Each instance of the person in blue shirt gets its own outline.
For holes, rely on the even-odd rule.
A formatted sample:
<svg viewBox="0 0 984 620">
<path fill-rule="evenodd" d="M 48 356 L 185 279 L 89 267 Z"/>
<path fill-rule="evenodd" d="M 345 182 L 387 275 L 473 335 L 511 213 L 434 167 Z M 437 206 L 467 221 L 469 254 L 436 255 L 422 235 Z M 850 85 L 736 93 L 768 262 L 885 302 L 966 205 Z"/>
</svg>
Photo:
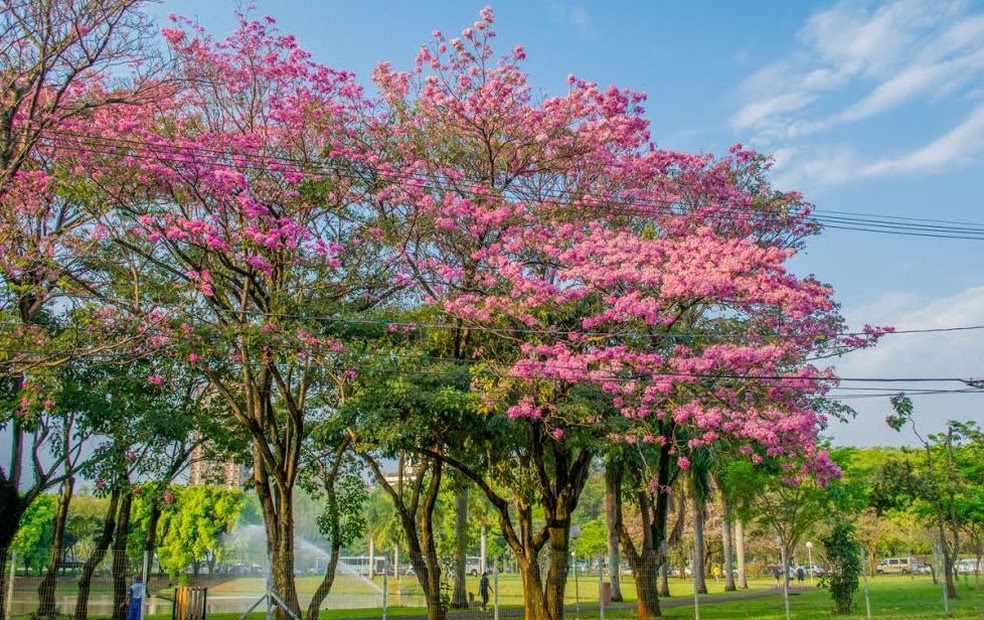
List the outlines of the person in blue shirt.
<svg viewBox="0 0 984 620">
<path fill-rule="evenodd" d="M 127 620 L 141 620 L 142 606 L 144 599 L 147 595 L 147 589 L 143 581 L 141 576 L 138 574 L 134 576 L 134 582 L 129 588 L 128 593 L 129 603 L 127 615 Z"/>
</svg>

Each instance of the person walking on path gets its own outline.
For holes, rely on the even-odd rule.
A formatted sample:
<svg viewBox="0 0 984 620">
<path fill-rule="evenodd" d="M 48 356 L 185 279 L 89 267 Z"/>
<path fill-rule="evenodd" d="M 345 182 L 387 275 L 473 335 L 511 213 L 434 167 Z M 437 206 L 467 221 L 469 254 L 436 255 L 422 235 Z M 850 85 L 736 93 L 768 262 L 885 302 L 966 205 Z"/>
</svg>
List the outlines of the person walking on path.
<svg viewBox="0 0 984 620">
<path fill-rule="evenodd" d="M 490 591 L 491 589 L 489 581 L 488 573 L 486 570 L 482 575 L 479 584 L 479 591 L 482 601 L 481 610 L 485 611 L 488 604 Z"/>
<path fill-rule="evenodd" d="M 134 576 L 134 582 L 129 588 L 128 593 L 129 603 L 127 615 L 127 620 L 141 620 L 143 599 L 147 596 L 147 590 L 146 586 L 143 582 L 141 576 L 138 574 Z"/>
</svg>

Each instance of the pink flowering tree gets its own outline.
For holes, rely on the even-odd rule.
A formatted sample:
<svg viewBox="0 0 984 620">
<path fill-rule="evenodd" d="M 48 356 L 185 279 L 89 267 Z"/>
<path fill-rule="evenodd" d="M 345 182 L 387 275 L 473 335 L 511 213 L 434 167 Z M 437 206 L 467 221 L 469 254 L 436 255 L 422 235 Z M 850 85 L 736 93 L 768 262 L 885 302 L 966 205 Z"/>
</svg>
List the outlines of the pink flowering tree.
<svg viewBox="0 0 984 620">
<path fill-rule="evenodd" d="M 177 59 L 176 80 L 186 86 L 172 97 L 107 122 L 78 143 L 102 154 L 92 162 L 92 182 L 115 207 L 105 222 L 108 255 L 117 257 L 113 309 L 144 317 L 158 337 L 155 349 L 183 362 L 191 372 L 201 373 L 224 404 L 230 421 L 249 436 L 252 456 L 251 473 L 264 518 L 274 589 L 289 608 L 299 611 L 294 579 L 294 532 L 292 501 L 311 424 L 332 416 L 350 378 L 341 336 L 347 323 L 338 319 L 373 307 L 393 291 L 374 236 L 363 233 L 362 183 L 351 148 L 353 122 L 362 105 L 361 91 L 348 74 L 313 63 L 292 37 L 278 33 L 271 19 L 254 21 L 241 16 L 236 32 L 217 41 L 181 18 L 163 34 Z"/>
<path fill-rule="evenodd" d="M 158 83 L 149 78 L 155 64 L 148 62 L 146 21 L 140 11 L 143 0 L 69 0 L 54 2 L 25 2 L 6 0 L 0 3 L 0 28 L 4 39 L 0 55 L 0 279 L 4 295 L 0 296 L 0 318 L 4 323 L 0 375 L 13 401 L 32 400 L 32 394 L 19 394 L 22 385 L 38 385 L 33 378 L 88 351 L 94 345 L 64 337 L 65 316 L 54 318 L 77 301 L 67 294 L 66 285 L 79 270 L 80 231 L 87 223 L 78 199 L 60 193 L 64 186 L 64 154 L 56 145 L 65 132 L 91 114 L 117 104 L 137 102 L 149 96 Z M 0 510 L 6 517 L 0 525 L 0 563 L 22 515 L 32 498 L 66 479 L 58 458 L 55 467 L 48 467 L 43 432 L 62 422 L 15 405 L 0 412 L 0 426 L 8 427 L 10 461 L 0 466 Z M 0 572 L 0 618 L 4 612 L 4 575 Z M 64 300 L 56 309 L 52 301 L 60 297 Z"/>
<path fill-rule="evenodd" d="M 608 443 L 654 446 L 656 460 L 641 460 L 648 545 L 627 555 L 654 570 L 660 565 L 672 472 L 687 468 L 689 450 L 729 440 L 751 459 L 784 456 L 790 480 L 809 474 L 825 480 L 837 471 L 815 442 L 823 419 L 816 402 L 837 379 L 831 370 L 809 364 L 810 358 L 872 343 L 877 329 L 846 336 L 830 288 L 811 278 L 797 278 L 785 265 L 815 228 L 799 196 L 773 191 L 764 179 L 762 158 L 739 148 L 721 160 L 660 150 L 651 145 L 640 94 L 570 78 L 566 95 L 536 99 L 517 64 L 525 56 L 522 47 L 497 62 L 490 48 L 492 14 L 486 9 L 478 22 L 450 41 L 438 32 L 407 74 L 382 65 L 375 74 L 385 110 L 377 119 L 374 170 L 391 184 L 376 194 L 382 214 L 411 223 L 401 244 L 403 263 L 424 297 L 465 328 L 497 333 L 503 345 L 472 352 L 498 370 L 472 381 L 490 412 L 503 412 L 514 427 L 483 472 L 518 466 L 505 496 L 474 466 L 453 462 L 482 488 L 498 511 L 503 535 L 521 567 L 527 618 L 562 618 L 571 519 L 592 458 Z M 639 585 L 640 618 L 659 615 L 654 585 Z M 552 558 L 544 577 L 537 559 L 546 545 Z M 533 513 L 542 510 L 537 528 Z"/>
</svg>

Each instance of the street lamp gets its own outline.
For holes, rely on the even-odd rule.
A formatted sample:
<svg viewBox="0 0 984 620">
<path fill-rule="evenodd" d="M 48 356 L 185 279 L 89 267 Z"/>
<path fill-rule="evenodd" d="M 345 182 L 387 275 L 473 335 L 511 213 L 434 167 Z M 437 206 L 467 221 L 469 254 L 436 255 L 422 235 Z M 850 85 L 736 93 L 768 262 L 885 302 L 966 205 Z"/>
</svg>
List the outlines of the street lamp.
<svg viewBox="0 0 984 620">
<path fill-rule="evenodd" d="M 808 553 L 809 571 L 810 583 L 813 587 L 814 572 L 814 568 L 812 560 L 812 551 L 813 543 L 808 541 L 805 545 L 807 549 Z"/>
<path fill-rule="evenodd" d="M 570 528 L 570 536 L 573 542 L 572 545 L 572 553 L 571 551 L 574 572 L 575 592 L 575 605 L 576 613 L 580 614 L 579 605 L 578 570 L 576 556 L 576 541 L 581 532 L 579 525 L 572 525 Z"/>
</svg>

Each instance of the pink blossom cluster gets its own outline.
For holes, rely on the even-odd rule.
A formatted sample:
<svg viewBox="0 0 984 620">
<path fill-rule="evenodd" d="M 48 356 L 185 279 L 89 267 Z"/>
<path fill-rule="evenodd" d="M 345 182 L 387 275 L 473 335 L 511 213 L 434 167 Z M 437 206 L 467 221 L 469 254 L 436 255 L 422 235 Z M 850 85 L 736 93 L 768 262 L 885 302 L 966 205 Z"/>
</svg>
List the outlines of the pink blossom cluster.
<svg viewBox="0 0 984 620">
<path fill-rule="evenodd" d="M 613 408 L 630 421 L 631 431 L 608 436 L 616 441 L 672 444 L 679 468 L 689 467 L 688 452 L 725 440 L 746 447 L 750 458 L 781 457 L 800 464 L 822 480 L 837 472 L 817 445 L 817 434 L 826 421 L 811 405 L 837 382 L 832 370 L 812 366 L 808 359 L 835 349 L 870 346 L 882 332 L 869 327 L 861 336 L 845 336 L 831 287 L 797 276 L 786 267 L 805 237 L 818 230 L 799 194 L 776 192 L 764 178 L 770 162 L 739 144 L 722 158 L 665 151 L 652 144 L 639 92 L 607 88 L 571 76 L 566 96 L 535 98 L 519 65 L 526 55 L 522 48 L 496 62 L 491 49 L 493 15 L 484 13 L 478 23 L 450 40 L 439 32 L 420 50 L 413 69 L 401 74 L 385 63 L 373 73 L 385 110 L 376 119 L 381 165 L 410 171 L 425 183 L 400 183 L 376 197 L 387 207 L 407 214 L 420 230 L 409 232 L 401 258 L 446 312 L 469 325 L 488 328 L 509 323 L 528 336 L 506 374 L 526 387 L 506 406 L 509 416 L 544 421 L 557 441 L 576 420 L 560 419 L 554 390 L 537 389 L 540 384 L 595 384 L 610 397 Z M 440 150 L 452 139 L 458 151 L 477 154 L 464 176 Z"/>
</svg>

